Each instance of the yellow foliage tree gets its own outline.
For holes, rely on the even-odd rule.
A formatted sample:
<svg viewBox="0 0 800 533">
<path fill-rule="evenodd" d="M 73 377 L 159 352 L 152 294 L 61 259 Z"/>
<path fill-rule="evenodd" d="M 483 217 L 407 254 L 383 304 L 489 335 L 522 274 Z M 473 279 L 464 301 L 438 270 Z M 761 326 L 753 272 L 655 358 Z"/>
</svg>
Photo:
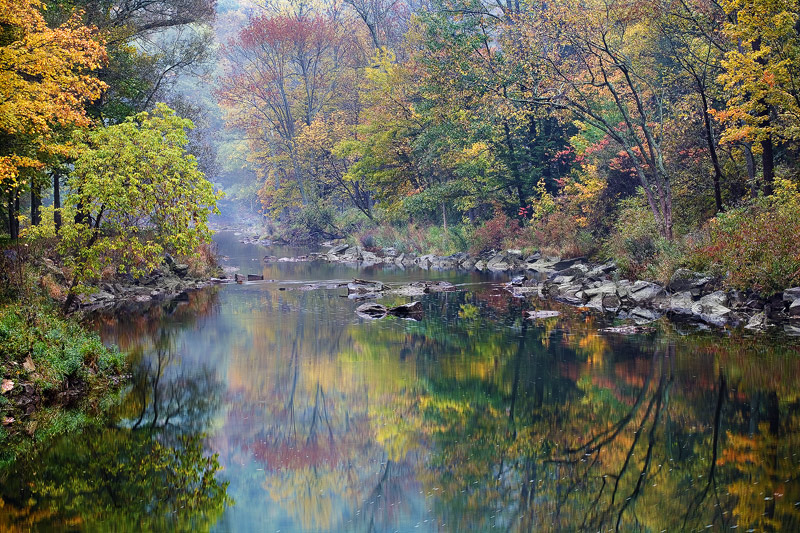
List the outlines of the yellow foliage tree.
<svg viewBox="0 0 800 533">
<path fill-rule="evenodd" d="M 77 15 L 61 26 L 54 28 L 48 27 L 41 13 L 43 6 L 38 0 L 0 0 L 0 190 L 10 197 L 9 219 L 16 218 L 13 203 L 18 201 L 23 172 L 42 168 L 45 157 L 66 154 L 70 149 L 59 134 L 59 130 L 75 126 L 86 126 L 90 122 L 84 111 L 84 104 L 100 97 L 105 85 L 91 74 L 107 59 L 103 43 L 96 39 L 94 30 L 81 24 Z M 15 223 L 10 223 L 11 236 L 16 238 Z"/>
</svg>

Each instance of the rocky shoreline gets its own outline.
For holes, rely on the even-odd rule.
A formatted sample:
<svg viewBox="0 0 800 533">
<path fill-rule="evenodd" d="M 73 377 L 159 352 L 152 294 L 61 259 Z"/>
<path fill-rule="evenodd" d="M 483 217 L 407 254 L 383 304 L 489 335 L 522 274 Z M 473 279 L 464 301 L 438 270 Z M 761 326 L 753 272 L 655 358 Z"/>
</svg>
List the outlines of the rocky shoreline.
<svg viewBox="0 0 800 533">
<path fill-rule="evenodd" d="M 82 311 L 90 311 L 105 310 L 132 304 L 146 305 L 152 302 L 164 302 L 172 300 L 188 300 L 188 292 L 210 286 L 228 280 L 217 278 L 194 278 L 189 275 L 189 265 L 177 263 L 167 254 L 162 268 L 155 270 L 144 278 L 127 280 L 123 279 L 110 282 L 104 282 L 97 285 L 97 291 L 81 295 L 78 302 L 78 309 Z"/>
<path fill-rule="evenodd" d="M 622 279 L 614 263 L 596 264 L 581 258 L 564 260 L 535 253 L 526 257 L 518 250 L 493 251 L 476 256 L 460 253 L 447 256 L 402 254 L 391 248 L 373 251 L 343 244 L 330 247 L 327 252 L 314 254 L 294 260 L 318 260 L 366 265 L 416 266 L 425 269 L 453 269 L 504 272 L 514 276 L 506 286 L 515 296 L 548 299 L 593 310 L 617 319 L 643 325 L 665 316 L 675 321 L 687 321 L 714 327 L 741 327 L 755 331 L 781 329 L 790 334 L 800 334 L 800 287 L 792 288 L 771 296 L 764 296 L 752 291 L 723 290 L 721 279 L 680 268 L 666 286 L 647 281 Z"/>
</svg>

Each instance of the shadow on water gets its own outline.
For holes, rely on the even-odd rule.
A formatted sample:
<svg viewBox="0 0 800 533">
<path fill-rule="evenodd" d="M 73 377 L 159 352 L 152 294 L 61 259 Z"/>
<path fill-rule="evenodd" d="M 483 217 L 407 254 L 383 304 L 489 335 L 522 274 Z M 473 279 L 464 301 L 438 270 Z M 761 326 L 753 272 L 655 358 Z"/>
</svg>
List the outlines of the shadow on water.
<svg viewBox="0 0 800 533">
<path fill-rule="evenodd" d="M 189 302 L 139 315 L 97 317 L 95 324 L 105 339 L 126 349 L 136 370 L 130 392 L 108 417 L 83 433 L 66 436 L 36 457 L 18 465 L 1 488 L 0 529 L 106 529 L 213 529 L 223 531 L 581 531 L 800 530 L 800 415 L 800 361 L 797 346 L 781 340 L 703 333 L 681 336 L 664 323 L 655 334 L 628 337 L 601 334 L 602 319 L 574 308 L 555 306 L 561 316 L 531 322 L 522 317 L 537 302 L 514 298 L 497 286 L 469 273 L 392 271 L 393 280 L 436 276 L 459 283 L 480 281 L 457 292 L 424 295 L 422 321 L 360 319 L 354 312 L 359 302 L 342 298 L 343 290 L 280 291 L 276 284 L 233 285 L 192 294 Z M 276 279 L 345 279 L 355 275 L 343 265 L 273 265 Z M 407 298 L 395 297 L 381 303 L 404 303 Z"/>
</svg>

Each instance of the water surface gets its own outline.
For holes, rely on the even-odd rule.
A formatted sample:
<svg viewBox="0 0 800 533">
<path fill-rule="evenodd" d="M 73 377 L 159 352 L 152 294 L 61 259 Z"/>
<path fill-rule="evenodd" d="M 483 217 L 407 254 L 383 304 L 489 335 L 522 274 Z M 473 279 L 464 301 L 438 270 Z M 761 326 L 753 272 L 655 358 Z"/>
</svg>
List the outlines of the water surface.
<svg viewBox="0 0 800 533">
<path fill-rule="evenodd" d="M 36 458 L 21 462 L 15 477 L 0 490 L 5 506 L 0 511 L 0 527 L 64 530 L 210 529 L 217 531 L 567 531 L 800 530 L 800 419 L 798 413 L 800 362 L 796 345 L 737 335 L 681 332 L 664 323 L 656 334 L 626 337 L 599 333 L 600 318 L 576 309 L 514 298 L 500 287 L 502 276 L 376 267 L 365 269 L 322 263 L 262 263 L 263 255 L 294 255 L 297 251 L 238 244 L 232 233 L 219 236 L 220 250 L 244 273 L 263 273 L 267 282 L 225 286 L 191 294 L 189 301 L 157 307 L 142 315 L 98 317 L 95 324 L 105 340 L 130 352 L 136 374 L 129 392 L 104 425 L 60 439 Z M 425 295 L 423 321 L 360 319 L 353 310 L 361 303 L 347 298 L 343 289 L 306 290 L 304 282 L 355 278 L 388 280 L 445 279 L 461 286 L 458 292 Z M 536 305 L 560 309 L 561 317 L 532 322 L 522 314 Z M 404 303 L 411 298 L 389 297 L 382 304 Z"/>
</svg>

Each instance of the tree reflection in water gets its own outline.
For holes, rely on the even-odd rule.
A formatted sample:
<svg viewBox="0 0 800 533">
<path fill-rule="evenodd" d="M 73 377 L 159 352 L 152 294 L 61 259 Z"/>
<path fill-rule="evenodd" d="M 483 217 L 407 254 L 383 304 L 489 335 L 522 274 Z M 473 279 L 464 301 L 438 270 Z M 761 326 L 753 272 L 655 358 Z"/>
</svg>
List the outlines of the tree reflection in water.
<svg viewBox="0 0 800 533">
<path fill-rule="evenodd" d="M 12 531 L 32 528 L 130 531 L 153 530 L 206 530 L 218 520 L 226 506 L 232 503 L 226 492 L 228 484 L 216 480 L 220 468 L 216 454 L 210 454 L 205 447 L 205 431 L 209 421 L 219 407 L 223 388 L 213 372 L 203 368 L 191 373 L 175 365 L 176 350 L 170 334 L 162 330 L 152 342 L 156 349 L 152 355 L 142 355 L 135 367 L 132 389 L 123 402 L 106 419 L 93 421 L 81 432 L 56 441 L 46 450 L 15 465 L 14 471 L 4 472 L 3 504 L 0 508 L 0 529 Z"/>
<path fill-rule="evenodd" d="M 225 288 L 219 295 L 200 293 L 174 308 L 158 310 L 150 317 L 130 317 L 124 324 L 100 323 L 131 353 L 138 369 L 131 392 L 108 422 L 55 445 L 37 461 L 18 468 L 19 480 L 7 475 L 0 525 L 25 529 L 24 524 L 79 524 L 86 529 L 118 529 L 179 529 L 216 527 L 225 530 L 262 529 L 272 524 L 284 531 L 386 531 L 418 529 L 432 531 L 599 531 L 683 531 L 713 529 L 799 530 L 800 486 L 800 357 L 791 344 L 720 334 L 680 336 L 669 325 L 648 336 L 622 337 L 598 333 L 603 318 L 566 306 L 559 317 L 533 321 L 522 320 L 531 303 L 491 286 L 421 297 L 425 311 L 422 322 L 396 320 L 362 321 L 353 312 L 358 303 L 343 299 L 336 290 L 279 290 L 268 283 Z M 229 492 L 239 502 L 222 513 Z"/>
</svg>

